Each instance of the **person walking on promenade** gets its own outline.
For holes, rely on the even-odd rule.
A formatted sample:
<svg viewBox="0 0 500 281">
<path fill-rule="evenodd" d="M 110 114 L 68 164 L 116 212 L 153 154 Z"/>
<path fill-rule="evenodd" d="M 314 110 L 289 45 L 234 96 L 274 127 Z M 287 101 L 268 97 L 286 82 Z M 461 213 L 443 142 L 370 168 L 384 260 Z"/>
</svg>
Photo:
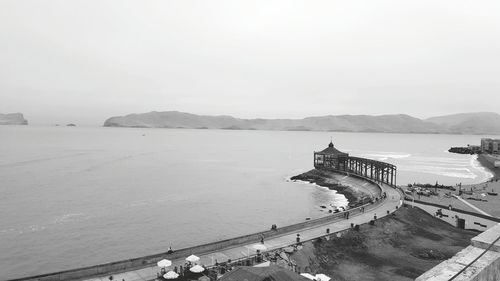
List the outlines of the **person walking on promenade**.
<svg viewBox="0 0 500 281">
<path fill-rule="evenodd" d="M 377 218 L 377 215 L 375 213 L 374 215 L 374 219 L 376 222 Z"/>
<path fill-rule="evenodd" d="M 261 244 L 264 244 L 264 237 L 265 236 L 261 235 Z"/>
<path fill-rule="evenodd" d="M 300 234 L 297 234 L 296 241 L 298 243 L 300 243 Z"/>
</svg>

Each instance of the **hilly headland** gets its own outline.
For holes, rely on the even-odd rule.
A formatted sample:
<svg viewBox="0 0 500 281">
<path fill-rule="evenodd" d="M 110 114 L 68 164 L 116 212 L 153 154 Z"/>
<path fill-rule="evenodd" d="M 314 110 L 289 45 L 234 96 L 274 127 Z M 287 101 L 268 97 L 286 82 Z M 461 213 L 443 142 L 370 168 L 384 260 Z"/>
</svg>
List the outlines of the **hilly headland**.
<svg viewBox="0 0 500 281">
<path fill-rule="evenodd" d="M 4 114 L 0 113 L 0 125 L 28 125 L 28 122 L 24 117 L 22 113 L 14 113 Z"/>
</svg>

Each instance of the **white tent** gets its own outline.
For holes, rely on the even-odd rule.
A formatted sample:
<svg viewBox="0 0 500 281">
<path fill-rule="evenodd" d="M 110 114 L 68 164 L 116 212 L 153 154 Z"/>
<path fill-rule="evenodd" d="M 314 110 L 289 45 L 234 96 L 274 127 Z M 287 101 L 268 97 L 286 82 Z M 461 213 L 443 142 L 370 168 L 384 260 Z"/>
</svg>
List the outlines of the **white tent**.
<svg viewBox="0 0 500 281">
<path fill-rule="evenodd" d="M 201 259 L 197 256 L 195 255 L 191 255 L 185 259 L 186 261 L 193 262 L 193 263 L 198 261 Z"/>
<path fill-rule="evenodd" d="M 301 273 L 300 275 L 307 278 L 311 280 L 316 280 L 315 276 L 312 275 L 308 273 Z"/>
<path fill-rule="evenodd" d="M 196 266 L 191 267 L 189 270 L 194 273 L 200 273 L 204 271 L 205 271 L 205 267 L 204 269 L 203 267 L 199 265 L 194 265 Z"/>
<path fill-rule="evenodd" d="M 268 262 L 261 263 L 254 266 L 255 267 L 269 267 L 270 265 L 270 261 L 266 261 Z"/>
<path fill-rule="evenodd" d="M 316 274 L 315 278 L 319 281 L 329 281 L 331 278 L 323 274 Z"/>
<path fill-rule="evenodd" d="M 173 271 L 170 271 L 168 272 L 162 276 L 166 279 L 175 279 L 179 277 L 179 273 L 178 275 L 177 273 Z"/>
<path fill-rule="evenodd" d="M 159 261 L 158 260 L 157 265 L 158 267 L 163 268 L 168 267 L 172 265 L 172 262 L 171 261 L 166 259 L 163 259 Z"/>
</svg>

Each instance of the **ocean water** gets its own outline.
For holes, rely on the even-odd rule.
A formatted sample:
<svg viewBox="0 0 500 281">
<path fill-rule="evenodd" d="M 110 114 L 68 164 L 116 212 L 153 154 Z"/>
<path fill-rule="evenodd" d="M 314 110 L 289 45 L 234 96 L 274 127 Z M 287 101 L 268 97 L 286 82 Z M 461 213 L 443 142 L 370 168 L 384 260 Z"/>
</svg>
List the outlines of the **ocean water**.
<svg viewBox="0 0 500 281">
<path fill-rule="evenodd" d="M 346 205 L 345 197 L 332 191 L 309 184 L 290 182 L 287 178 L 313 168 L 313 151 L 323 150 L 332 138 L 337 148 L 353 155 L 389 162 L 398 166 L 398 183 L 436 182 L 448 184 L 481 182 L 491 175 L 477 164 L 474 156 L 451 154 L 446 151 L 450 146 L 460 146 L 479 143 L 482 136 L 307 132 L 114 128 L 0 126 L 0 280 L 80 267 L 166 251 L 170 245 L 174 249 L 241 235 L 267 229 L 273 224 L 284 225 L 303 221 L 307 217 L 319 217 L 326 214 L 319 206 L 329 204 Z"/>
</svg>

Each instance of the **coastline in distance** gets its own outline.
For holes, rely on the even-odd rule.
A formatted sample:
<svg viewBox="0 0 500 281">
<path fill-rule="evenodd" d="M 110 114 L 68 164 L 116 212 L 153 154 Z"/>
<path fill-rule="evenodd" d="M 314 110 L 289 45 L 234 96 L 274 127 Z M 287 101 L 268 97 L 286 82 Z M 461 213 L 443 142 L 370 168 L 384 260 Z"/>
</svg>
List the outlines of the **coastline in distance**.
<svg viewBox="0 0 500 281">
<path fill-rule="evenodd" d="M 496 113 L 485 112 L 475 113 L 467 113 L 420 119 L 404 114 L 374 116 L 370 115 L 334 115 L 311 117 L 300 119 L 244 119 L 223 115 L 218 116 L 200 115 L 176 111 L 154 112 L 111 117 L 104 122 L 105 127 L 167 128 L 212 129 L 243 130 L 270 130 L 293 131 L 324 131 L 406 133 L 458 134 L 500 134 L 500 115 Z"/>
</svg>

